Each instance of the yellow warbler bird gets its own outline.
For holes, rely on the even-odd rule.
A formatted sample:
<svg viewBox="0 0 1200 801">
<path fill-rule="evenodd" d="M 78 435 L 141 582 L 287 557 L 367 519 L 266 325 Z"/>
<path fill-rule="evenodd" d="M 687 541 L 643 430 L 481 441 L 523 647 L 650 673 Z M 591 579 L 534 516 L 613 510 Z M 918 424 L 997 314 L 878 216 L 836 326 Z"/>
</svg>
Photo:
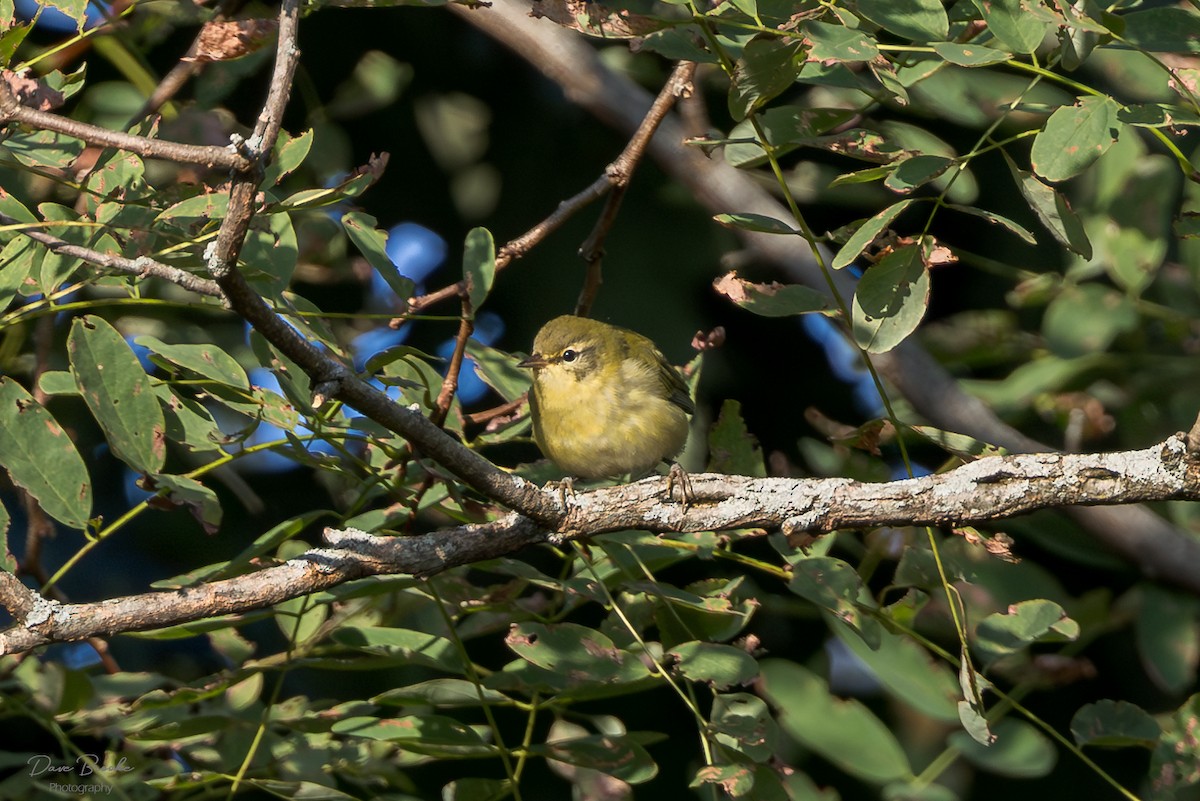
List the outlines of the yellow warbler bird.
<svg viewBox="0 0 1200 801">
<path fill-rule="evenodd" d="M 517 365 L 534 371 L 530 403 L 534 438 L 543 453 L 567 474 L 589 479 L 612 477 L 628 473 L 635 478 L 652 470 L 660 461 L 674 457 L 685 444 L 694 407 L 682 376 L 665 358 L 650 339 L 626 329 L 587 318 L 565 315 L 548 321 L 535 337 L 532 354 Z"/>
</svg>

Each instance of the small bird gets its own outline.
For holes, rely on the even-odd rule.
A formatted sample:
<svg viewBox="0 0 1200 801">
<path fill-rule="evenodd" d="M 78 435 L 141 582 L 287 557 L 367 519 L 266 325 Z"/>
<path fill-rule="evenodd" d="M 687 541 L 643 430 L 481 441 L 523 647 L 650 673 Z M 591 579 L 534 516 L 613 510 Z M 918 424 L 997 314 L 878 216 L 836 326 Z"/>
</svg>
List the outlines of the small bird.
<svg viewBox="0 0 1200 801">
<path fill-rule="evenodd" d="M 517 365 L 534 371 L 530 403 L 534 438 L 543 453 L 567 474 L 587 479 L 608 478 L 628 473 L 635 478 L 649 472 L 661 461 L 673 458 L 685 444 L 694 407 L 684 380 L 649 338 L 629 330 L 587 318 L 565 315 L 548 321 L 535 336 L 532 354 Z"/>
</svg>

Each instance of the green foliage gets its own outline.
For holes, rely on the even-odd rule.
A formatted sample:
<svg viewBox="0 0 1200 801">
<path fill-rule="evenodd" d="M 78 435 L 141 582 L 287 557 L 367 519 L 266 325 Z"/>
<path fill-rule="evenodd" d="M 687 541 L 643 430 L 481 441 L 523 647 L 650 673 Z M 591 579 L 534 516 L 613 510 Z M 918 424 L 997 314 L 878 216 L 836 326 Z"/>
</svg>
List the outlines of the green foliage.
<svg viewBox="0 0 1200 801">
<path fill-rule="evenodd" d="M 574 549 L 549 546 L 424 578 L 371 576 L 273 605 L 113 638 L 112 672 L 72 666 L 53 652 L 0 659 L 0 710 L 18 736 L 3 737 L 4 797 L 33 798 L 50 790 L 29 760 L 82 769 L 123 797 L 444 798 L 449 799 L 679 797 L 685 784 L 701 799 L 968 799 L 986 782 L 1035 796 L 1193 797 L 1200 778 L 1196 741 L 1200 649 L 1195 598 L 1141 579 L 1057 517 L 1011 521 L 1019 562 L 993 557 L 975 530 L 844 532 L 813 542 L 779 532 L 608 533 Z M 687 142 L 781 197 L 790 212 L 682 209 L 678 185 L 644 193 L 638 173 L 627 206 L 655 193 L 694 218 L 680 238 L 756 236 L 817 253 L 842 296 L 724 271 L 713 286 L 723 299 L 775 327 L 751 349 L 783 363 L 797 315 L 820 313 L 851 334 L 845 344 L 865 360 L 919 338 L 971 392 L 1010 422 L 1072 448 L 1138 445 L 1191 424 L 1200 387 L 1195 362 L 1200 267 L 1194 161 L 1200 16 L 1195 8 L 1020 0 L 860 0 L 848 3 L 674 0 L 573 10 L 559 23 L 596 36 L 607 66 L 646 78 L 677 57 L 705 64 L 692 88 L 712 127 Z M 97 146 L 63 133 L 10 123 L 0 144 L 0 554 L 6 571 L 92 601 L 156 589 L 173 598 L 289 560 L 319 541 L 318 524 L 359 527 L 384 538 L 494 520 L 501 514 L 396 433 L 314 392 L 319 383 L 215 300 L 146 273 L 108 269 L 25 236 L 36 231 L 109 256 L 144 257 L 206 279 L 213 241 L 230 208 L 226 173 Z M 428 0 L 325 0 L 308 4 L 301 28 L 318 28 L 347 5 L 369 25 L 410 24 L 448 48 L 436 64 L 413 38 L 410 53 L 337 47 L 336 58 L 305 60 L 287 121 L 312 127 L 281 138 L 261 177 L 239 267 L 260 299 L 310 342 L 418 413 L 434 417 L 448 360 L 431 355 L 467 316 L 500 309 L 513 330 L 537 328 L 578 280 L 561 265 L 528 279 L 538 254 L 499 273 L 495 236 L 531 227 L 567 193 L 545 167 L 566 134 L 525 109 L 534 92 L 505 64 L 505 93 L 483 102 L 476 63 L 455 53 Z M 35 77 L 56 112 L 158 138 L 221 143 L 253 117 L 234 103 L 262 74 L 268 51 L 204 64 L 192 93 L 168 103 L 157 121 L 125 123 L 147 89 L 179 59 L 162 44 L 194 33 L 211 9 L 138 4 L 116 36 L 83 30 L 85 3 L 54 0 L 78 27 L 69 50 L 90 61 L 52 69 L 52 50 L 0 0 L 0 64 Z M 894 438 L 932 468 L 1002 451 L 977 437 L 924 425 L 894 396 L 897 419 L 829 427 L 825 440 L 777 434 L 832 382 L 806 363 L 797 381 L 759 375 L 727 382 L 741 398 L 711 398 L 701 386 L 697 467 L 751 477 L 786 471 L 883 481 L 894 470 Z M 463 277 L 467 307 L 410 310 L 421 290 L 389 253 L 387 193 L 405 196 L 402 217 L 441 220 L 443 235 L 464 242 L 445 284 Z M 684 306 L 687 256 L 657 214 L 625 214 L 615 228 L 648 251 L 634 290 L 605 286 L 638 328 L 637 310 Z M 474 416 L 458 398 L 436 413 L 450 435 L 529 480 L 544 480 L 522 413 Z M 515 338 L 465 346 L 494 402 L 518 402 L 529 383 L 514 354 L 529 343 Z M 355 117 L 405 107 L 404 125 L 379 125 L 368 147 L 396 149 L 403 191 L 368 192 L 385 174 L 386 156 L 350 160 Z M 364 355 L 353 343 L 401 316 L 415 336 Z M 432 154 L 448 187 L 423 186 L 404 171 Z M 966 296 L 935 322 L 926 315 L 942 284 Z M 1132 749 L 1146 773 L 1121 765 L 1110 774 L 1109 749 Z M 786 396 L 778 417 L 751 414 L 761 396 Z M 40 512 L 61 527 L 54 549 L 41 547 Z M 440 84 L 460 59 L 473 66 L 469 82 Z M 1195 510 L 1167 506 L 1172 523 L 1195 530 Z M 263 457 L 281 459 L 290 472 L 263 477 Z M 374 273 L 389 290 L 360 303 Z M 796 498 L 798 515 L 826 499 Z M 1073 785 L 1082 770 L 1099 790 Z"/>
</svg>

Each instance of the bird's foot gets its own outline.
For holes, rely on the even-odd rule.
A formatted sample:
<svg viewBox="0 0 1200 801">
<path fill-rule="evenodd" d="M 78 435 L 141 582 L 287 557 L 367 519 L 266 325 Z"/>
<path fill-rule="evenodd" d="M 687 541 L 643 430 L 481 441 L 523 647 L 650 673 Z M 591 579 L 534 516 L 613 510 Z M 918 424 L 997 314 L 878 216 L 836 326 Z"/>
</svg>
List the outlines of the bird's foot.
<svg viewBox="0 0 1200 801">
<path fill-rule="evenodd" d="M 676 462 L 672 462 L 667 475 L 667 495 L 668 499 L 674 499 L 674 489 L 678 485 L 682 510 L 685 514 L 694 496 L 692 485 L 688 473 Z"/>
<path fill-rule="evenodd" d="M 554 480 L 547 482 L 544 489 L 556 488 L 558 491 L 560 503 L 564 510 L 568 510 L 568 504 L 567 500 L 568 494 L 572 499 L 575 497 L 574 478 L 569 475 L 560 480 Z"/>
</svg>

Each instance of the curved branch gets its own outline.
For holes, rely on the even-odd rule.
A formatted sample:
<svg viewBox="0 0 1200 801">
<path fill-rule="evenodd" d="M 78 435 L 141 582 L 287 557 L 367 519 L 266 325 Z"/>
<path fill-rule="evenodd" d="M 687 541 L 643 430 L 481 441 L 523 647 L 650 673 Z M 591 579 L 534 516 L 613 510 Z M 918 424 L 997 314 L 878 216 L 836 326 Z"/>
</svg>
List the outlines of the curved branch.
<svg viewBox="0 0 1200 801">
<path fill-rule="evenodd" d="M 24 651 L 48 643 L 165 627 L 221 615 L 245 613 L 371 575 L 402 574 L 425 577 L 451 568 L 507 555 L 533 544 L 571 540 L 634 527 L 662 532 L 737 531 L 745 538 L 769 529 L 791 534 L 886 526 L 975 524 L 1004 519 L 1042 509 L 1081 504 L 1118 504 L 1175 499 L 1200 500 L 1200 459 L 1181 432 L 1158 445 L 1140 450 L 1099 454 L 1037 453 L 983 458 L 942 474 L 885 483 L 866 483 L 843 478 L 802 479 L 758 478 L 709 474 L 691 476 L 693 499 L 686 508 L 666 497 L 664 479 L 657 477 L 575 495 L 559 534 L 516 512 L 485 524 L 459 526 L 412 537 L 382 537 L 355 530 L 325 530 L 325 539 L 333 548 L 311 550 L 283 564 L 235 578 L 174 591 L 146 593 L 94 603 L 60 604 L 25 588 L 13 575 L 0 572 L 0 600 L 18 623 L 0 634 L 0 655 Z M 1188 590 L 1200 594 L 1200 583 L 1186 572 L 1174 577 Z M 1198 543 L 1183 558 L 1197 559 Z"/>
<path fill-rule="evenodd" d="M 690 92 L 690 84 L 695 71 L 695 64 L 681 64 L 671 74 L 652 103 L 648 103 L 647 107 L 634 126 L 630 140 L 618 156 L 593 183 L 575 195 L 559 203 L 555 211 L 525 233 L 499 248 L 496 255 L 496 271 L 503 270 L 513 261 L 522 257 L 533 247 L 583 208 L 616 188 L 621 191 L 627 184 L 659 127 L 677 100 Z M 464 292 L 466 284 L 462 281 L 410 300 L 410 313 L 417 313 L 436 303 Z"/>
</svg>

